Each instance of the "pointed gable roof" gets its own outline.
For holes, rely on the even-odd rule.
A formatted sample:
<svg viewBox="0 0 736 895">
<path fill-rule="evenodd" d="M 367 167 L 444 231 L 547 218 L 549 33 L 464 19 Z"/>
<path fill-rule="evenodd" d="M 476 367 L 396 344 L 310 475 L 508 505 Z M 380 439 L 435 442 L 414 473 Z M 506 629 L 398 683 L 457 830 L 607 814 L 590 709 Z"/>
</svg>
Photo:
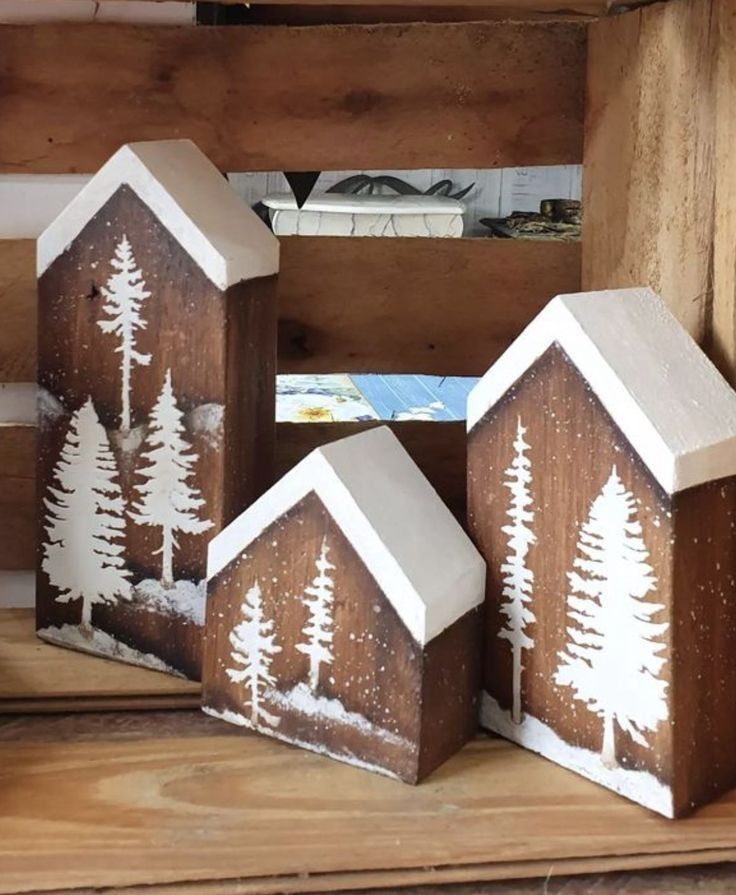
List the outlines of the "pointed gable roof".
<svg viewBox="0 0 736 895">
<path fill-rule="evenodd" d="M 279 261 L 278 240 L 252 210 L 241 200 L 218 170 L 190 140 L 169 140 L 127 144 L 116 152 L 39 237 L 37 247 L 37 271 L 39 276 L 68 248 L 89 221 L 122 185 L 127 185 L 148 207 L 217 288 L 223 290 L 238 282 L 277 273 Z"/>
<path fill-rule="evenodd" d="M 415 640 L 423 646 L 484 600 L 485 563 L 457 521 L 389 428 L 384 425 L 315 449 L 209 543 L 207 578 L 212 578 L 238 557 L 265 529 L 311 492 L 315 492 L 373 577 Z"/>
<path fill-rule="evenodd" d="M 548 304 L 481 379 L 468 397 L 467 427 L 470 432 L 541 355 L 555 342 L 563 349 L 647 467 L 667 493 L 673 494 L 700 484 L 736 474 L 736 394 L 660 298 L 649 289 L 628 289 L 557 296 Z"/>
</svg>

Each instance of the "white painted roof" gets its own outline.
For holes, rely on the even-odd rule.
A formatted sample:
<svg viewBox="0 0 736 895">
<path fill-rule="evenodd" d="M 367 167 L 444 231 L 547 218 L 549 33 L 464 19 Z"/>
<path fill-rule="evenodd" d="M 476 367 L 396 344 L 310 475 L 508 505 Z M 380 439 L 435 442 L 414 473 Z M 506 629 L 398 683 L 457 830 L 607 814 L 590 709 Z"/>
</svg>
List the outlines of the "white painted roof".
<svg viewBox="0 0 736 895">
<path fill-rule="evenodd" d="M 451 197 L 419 195 L 360 195 L 335 193 L 311 195 L 300 210 L 313 212 L 343 214 L 357 214 L 423 215 L 432 214 L 459 215 L 466 211 L 463 203 Z M 266 206 L 274 210 L 298 211 L 295 196 L 284 193 L 277 193 L 266 196 L 263 201 Z"/>
<path fill-rule="evenodd" d="M 551 301 L 489 370 L 469 395 L 467 421 L 469 432 L 553 343 L 560 345 L 662 487 L 671 494 L 711 481 L 736 474 L 736 394 L 658 296 L 648 289 L 626 289 L 559 296 Z"/>
<path fill-rule="evenodd" d="M 37 239 L 37 268 L 39 276 L 66 250 L 93 216 L 99 211 L 121 185 L 127 184 L 149 208 L 212 282 L 222 291 L 237 282 L 277 273 L 279 263 L 278 240 L 251 209 L 241 200 L 218 170 L 190 140 L 170 140 L 128 144 L 118 150 Z"/>
<path fill-rule="evenodd" d="M 270 525 L 309 493 L 314 490 L 366 566 L 416 641 L 423 646 L 484 599 L 485 563 L 457 521 L 388 427 L 383 426 L 328 444 L 313 451 L 209 543 L 207 577 L 212 578 L 238 556 Z"/>
</svg>

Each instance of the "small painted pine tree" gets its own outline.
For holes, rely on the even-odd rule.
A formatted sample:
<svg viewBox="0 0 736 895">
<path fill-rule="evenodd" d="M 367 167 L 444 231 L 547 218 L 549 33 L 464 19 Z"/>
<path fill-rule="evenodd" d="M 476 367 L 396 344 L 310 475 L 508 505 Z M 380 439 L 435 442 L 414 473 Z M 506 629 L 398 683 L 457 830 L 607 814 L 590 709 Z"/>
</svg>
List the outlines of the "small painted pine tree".
<svg viewBox="0 0 736 895">
<path fill-rule="evenodd" d="M 81 599 L 81 628 L 90 629 L 92 605 L 131 598 L 131 589 L 123 555 L 125 530 L 124 503 L 117 477 L 117 467 L 105 430 L 100 423 L 92 401 L 90 397 L 72 416 L 67 436 L 54 472 L 57 485 L 51 487 L 43 502 L 47 511 L 46 540 L 42 549 L 42 569 L 47 574 L 52 585 L 60 591 L 55 601 L 63 603 Z"/>
<path fill-rule="evenodd" d="M 575 698 L 603 720 L 602 761 L 607 768 L 616 766 L 614 722 L 640 746 L 649 746 L 643 733 L 654 729 L 667 718 L 666 682 L 658 677 L 667 660 L 660 655 L 666 646 L 660 638 L 668 627 L 668 623 L 656 623 L 651 619 L 665 607 L 645 599 L 657 587 L 643 539 L 641 523 L 636 519 L 636 503 L 613 467 L 610 477 L 592 504 L 588 520 L 583 524 L 572 572 L 568 573 L 571 590 L 568 600 L 567 650 L 559 653 L 561 662 L 555 676 L 555 683 L 573 688 Z"/>
<path fill-rule="evenodd" d="M 201 534 L 213 526 L 213 522 L 199 518 L 198 512 L 205 502 L 196 487 L 189 482 L 198 458 L 184 438 L 183 413 L 177 405 L 172 386 L 171 371 L 167 369 L 163 388 L 151 415 L 149 432 L 146 437 L 142 458 L 149 462 L 136 473 L 145 480 L 134 488 L 141 496 L 129 514 L 137 524 L 160 527 L 162 531 L 162 547 L 156 552 L 162 556 L 162 570 L 161 581 L 164 587 L 170 587 L 174 584 L 173 553 L 178 546 L 175 533 Z"/>
<path fill-rule="evenodd" d="M 311 691 L 316 691 L 319 681 L 320 665 L 334 662 L 331 646 L 333 639 L 333 622 L 332 609 L 334 598 L 333 589 L 335 581 L 326 573 L 336 567 L 327 560 L 328 546 L 323 538 L 320 555 L 315 562 L 318 573 L 314 578 L 310 586 L 305 589 L 305 602 L 309 611 L 309 618 L 302 631 L 306 641 L 297 645 L 296 649 L 309 658 L 309 679 Z"/>
<path fill-rule="evenodd" d="M 512 651 L 512 720 L 518 724 L 521 720 L 522 650 L 533 648 L 534 642 L 525 629 L 537 619 L 528 607 L 531 601 L 534 575 L 525 562 L 530 545 L 535 544 L 536 538 L 529 525 L 534 519 L 534 514 L 529 508 L 533 502 L 530 491 L 531 477 L 531 463 L 525 452 L 531 447 L 524 439 L 526 431 L 518 417 L 516 437 L 513 444 L 515 453 L 510 467 L 505 470 L 507 478 L 503 485 L 510 491 L 510 504 L 506 514 L 511 520 L 511 524 L 502 527 L 503 533 L 507 535 L 510 553 L 501 567 L 504 585 L 502 595 L 506 600 L 501 607 L 501 612 L 506 618 L 506 626 L 500 631 L 498 636 L 509 641 Z"/>
<path fill-rule="evenodd" d="M 230 655 L 233 661 L 243 667 L 226 669 L 226 673 L 231 681 L 244 684 L 250 709 L 250 721 L 256 727 L 263 720 L 272 727 L 278 725 L 279 719 L 264 709 L 262 703 L 264 689 L 275 686 L 276 680 L 270 669 L 273 657 L 283 650 L 275 641 L 274 620 L 264 618 L 262 595 L 259 583 L 257 580 L 254 585 L 248 590 L 241 608 L 242 620 L 229 635 L 230 644 L 234 648 Z"/>
<path fill-rule="evenodd" d="M 148 325 L 141 315 L 142 303 L 152 294 L 146 290 L 141 270 L 137 266 L 128 237 L 124 235 L 115 250 L 115 255 L 110 262 L 115 271 L 101 290 L 106 301 L 102 309 L 111 319 L 98 321 L 98 326 L 106 333 L 111 333 L 118 337 L 119 344 L 115 351 L 121 354 L 121 406 L 120 429 L 128 432 L 131 424 L 130 398 L 132 365 L 136 364 L 147 366 L 151 360 L 151 354 L 142 354 L 136 350 L 136 331 Z"/>
</svg>

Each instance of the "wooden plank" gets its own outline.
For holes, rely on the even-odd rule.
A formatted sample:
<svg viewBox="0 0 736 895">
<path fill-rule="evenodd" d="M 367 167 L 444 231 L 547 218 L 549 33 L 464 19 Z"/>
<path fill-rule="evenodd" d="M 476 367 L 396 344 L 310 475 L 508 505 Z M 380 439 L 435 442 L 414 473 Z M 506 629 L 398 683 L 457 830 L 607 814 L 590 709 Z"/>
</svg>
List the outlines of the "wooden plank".
<svg viewBox="0 0 736 895">
<path fill-rule="evenodd" d="M 35 637 L 34 613 L 33 609 L 1 609 L 0 614 L 0 714 L 28 711 L 81 711 L 121 709 L 155 709 L 198 705 L 200 685 L 178 678 L 48 645 Z"/>
<path fill-rule="evenodd" d="M 282 266 L 278 284 L 280 320 L 279 372 L 346 372 L 431 373 L 439 375 L 481 375 L 553 295 L 580 289 L 580 244 L 480 239 L 360 239 L 294 237 L 283 241 Z"/>
<path fill-rule="evenodd" d="M 0 568 L 6 570 L 22 570 L 35 568 L 36 524 L 35 520 L 36 432 L 34 427 L 2 426 L 0 430 Z"/>
<path fill-rule="evenodd" d="M 278 284 L 280 319 L 279 372 L 425 372 L 440 375 L 481 375 L 554 294 L 578 291 L 580 284 L 580 244 L 482 239 L 364 239 L 291 237 L 282 240 L 282 262 Z M 34 381 L 36 376 L 35 289 L 34 242 L 0 240 L 0 301 L 5 321 L 0 333 L 0 381 Z"/>
<path fill-rule="evenodd" d="M 719 38 L 716 75 L 717 128 L 715 170 L 715 220 L 713 270 L 712 354 L 715 362 L 732 383 L 736 383 L 736 173 L 733 156 L 736 139 L 736 5 L 728 0 L 715 0 L 718 13 Z"/>
<path fill-rule="evenodd" d="M 576 23 L 516 23 L 512 22 L 293 28 L 148 28 L 129 25 L 80 25 L 48 24 L 0 27 L 0 57 L 3 61 L 3 91 L 0 103 L 0 170 L 10 172 L 92 172 L 124 142 L 190 136 L 223 171 L 446 167 L 455 168 L 577 163 L 581 159 L 585 40 L 584 26 Z"/>
<path fill-rule="evenodd" d="M 36 293 L 35 270 L 35 243 L 31 240 L 1 240 L 0 245 L 0 305 L 3 317 L 3 325 L 0 329 L 0 382 L 22 382 L 35 381 L 37 348 L 36 341 Z"/>
<path fill-rule="evenodd" d="M 709 329 L 711 244 L 713 231 L 714 143 L 715 110 L 713 82 L 716 30 L 712 25 L 710 0 L 674 0 L 670 3 L 595 22 L 589 29 L 588 73 L 584 169 L 583 284 L 584 290 L 649 285 L 659 292 L 689 331 L 699 340 L 705 340 Z"/>
<path fill-rule="evenodd" d="M 130 892 L 145 885 L 157 893 L 180 891 L 185 882 L 190 893 L 290 891 L 297 876 L 296 891 L 318 892 L 344 888 L 532 876 L 578 871 L 732 859 L 736 853 L 736 798 L 730 795 L 684 822 L 672 824 L 572 774 L 500 740 L 478 738 L 419 787 L 411 787 L 197 717 L 178 713 L 172 720 L 174 735 L 166 737 L 166 716 L 132 718 L 124 723 L 78 716 L 46 725 L 11 722 L 6 735 L 0 726 L 0 764 L 6 781 L 0 825 L 0 893 L 116 886 Z"/>
<path fill-rule="evenodd" d="M 0 426 L 0 568 L 8 571 L 35 568 L 35 544 L 36 540 L 34 500 L 35 484 L 36 430 L 32 427 Z M 392 428 L 441 496 L 459 518 L 463 516 L 465 503 L 465 439 L 463 422 L 445 422 L 441 423 L 408 421 L 390 424 Z M 281 423 L 277 425 L 276 474 L 281 476 L 315 447 L 380 423 Z"/>
</svg>

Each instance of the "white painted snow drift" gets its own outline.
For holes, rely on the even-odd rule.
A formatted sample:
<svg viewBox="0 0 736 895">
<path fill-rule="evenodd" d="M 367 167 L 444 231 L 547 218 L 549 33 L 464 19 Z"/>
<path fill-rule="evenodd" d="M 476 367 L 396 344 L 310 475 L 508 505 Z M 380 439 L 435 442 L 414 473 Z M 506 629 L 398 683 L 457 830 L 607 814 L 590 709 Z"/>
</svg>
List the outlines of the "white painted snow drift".
<svg viewBox="0 0 736 895">
<path fill-rule="evenodd" d="M 37 271 L 39 276 L 69 247 L 89 221 L 122 185 L 127 185 L 153 213 L 216 287 L 221 290 L 241 281 L 276 274 L 279 264 L 279 247 L 277 239 L 250 208 L 241 200 L 218 170 L 190 140 L 170 140 L 134 143 L 122 146 L 81 190 L 39 237 L 37 247 Z"/>
<path fill-rule="evenodd" d="M 483 692 L 481 706 L 481 722 L 483 726 L 520 745 L 621 795 L 669 818 L 673 817 L 673 800 L 671 790 L 651 773 L 619 766 L 607 767 L 602 764 L 599 753 L 569 744 L 559 737 L 552 728 L 527 713 L 519 724 L 514 723 L 509 712 L 503 710 L 487 692 Z"/>
<path fill-rule="evenodd" d="M 483 603 L 486 568 L 484 561 L 454 517 L 389 428 L 383 426 L 325 445 L 312 452 L 210 542 L 208 553 L 208 580 L 215 576 L 244 551 L 271 524 L 314 490 L 372 575 L 416 642 L 423 646 L 473 608 Z"/>
<path fill-rule="evenodd" d="M 672 494 L 700 484 L 736 474 L 736 394 L 664 304 L 650 289 L 626 289 L 558 296 L 551 301 L 495 363 L 468 396 L 467 428 L 469 432 L 549 347 L 557 343 L 569 357 L 627 439 L 667 493 Z"/>
</svg>

